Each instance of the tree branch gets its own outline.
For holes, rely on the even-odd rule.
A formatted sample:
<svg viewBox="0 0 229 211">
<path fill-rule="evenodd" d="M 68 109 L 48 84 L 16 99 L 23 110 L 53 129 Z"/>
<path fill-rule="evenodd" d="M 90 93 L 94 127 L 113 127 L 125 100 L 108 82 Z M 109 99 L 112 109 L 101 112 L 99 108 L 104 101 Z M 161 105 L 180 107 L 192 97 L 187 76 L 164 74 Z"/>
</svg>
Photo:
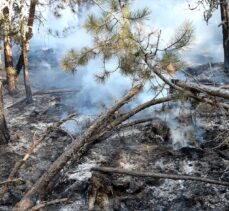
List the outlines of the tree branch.
<svg viewBox="0 0 229 211">
<path fill-rule="evenodd" d="M 92 139 L 93 134 L 99 133 L 98 129 L 103 125 L 104 121 L 112 115 L 124 105 L 130 101 L 135 96 L 141 91 L 142 87 L 141 85 L 133 88 L 120 100 L 110 109 L 99 117 L 84 133 L 81 137 L 73 141 L 57 160 L 51 164 L 49 168 L 39 179 L 34 185 L 24 196 L 14 209 L 18 211 L 23 211 L 28 209 L 32 207 L 34 204 L 33 196 L 37 195 L 41 195 L 45 193 L 46 189 L 49 185 L 50 181 L 59 173 L 72 158 L 79 158 L 88 150 L 90 145 L 98 139 Z M 107 133 L 107 129 L 106 129 L 103 134 Z M 101 134 L 96 137 L 101 137 Z"/>
<path fill-rule="evenodd" d="M 133 171 L 122 169 L 107 167 L 94 167 L 90 170 L 95 171 L 99 171 L 105 173 L 109 173 L 124 174 L 137 177 L 150 177 L 162 179 L 182 180 L 189 180 L 201 182 L 214 184 L 218 185 L 229 186 L 229 184 L 228 182 L 213 180 L 208 178 L 204 178 L 192 176 L 182 175 L 164 174 L 159 173 L 145 172 Z"/>
<path fill-rule="evenodd" d="M 57 204 L 65 202 L 69 201 L 68 200 L 68 198 L 64 198 L 62 199 L 58 199 L 47 202 L 42 202 L 35 206 L 30 209 L 29 211 L 39 211 L 39 210 L 48 206 Z"/>
<path fill-rule="evenodd" d="M 20 184 L 24 182 L 21 178 L 17 178 L 17 179 L 8 180 L 6 181 L 0 182 L 0 186 L 8 186 L 14 184 Z"/>
</svg>

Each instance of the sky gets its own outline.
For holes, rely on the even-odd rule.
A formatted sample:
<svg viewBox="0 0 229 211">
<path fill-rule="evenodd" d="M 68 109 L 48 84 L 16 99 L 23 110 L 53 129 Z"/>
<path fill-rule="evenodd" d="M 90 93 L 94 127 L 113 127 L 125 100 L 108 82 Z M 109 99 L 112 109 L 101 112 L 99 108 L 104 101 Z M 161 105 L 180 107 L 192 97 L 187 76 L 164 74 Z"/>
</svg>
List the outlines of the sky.
<svg viewBox="0 0 229 211">
<path fill-rule="evenodd" d="M 151 11 L 150 19 L 147 23 L 147 27 L 158 30 L 162 30 L 162 42 L 166 43 L 173 34 L 175 29 L 179 27 L 185 20 L 190 20 L 193 24 L 195 32 L 195 37 L 192 43 L 184 53 L 186 59 L 190 64 L 197 63 L 197 64 L 207 62 L 213 58 L 215 62 L 223 60 L 222 39 L 222 32 L 220 27 L 218 27 L 220 20 L 219 10 L 215 12 L 207 25 L 203 18 L 203 10 L 200 8 L 196 10 L 190 10 L 188 7 L 189 1 L 185 0 L 159 0 L 155 1 L 149 0 L 135 0 L 133 6 L 134 9 L 149 7 Z M 79 21 L 78 17 L 73 15 L 70 10 L 67 10 L 62 13 L 62 18 L 57 19 L 50 13 L 46 14 L 47 26 L 54 30 L 56 29 L 61 30 L 67 25 L 76 27 L 74 32 L 70 34 L 67 38 L 55 38 L 52 36 L 47 34 L 47 28 L 42 29 L 37 34 L 39 38 L 33 41 L 34 43 L 38 42 L 45 47 L 52 47 L 57 48 L 64 45 L 63 54 L 69 49 L 72 48 L 80 49 L 80 48 L 91 44 L 91 36 L 78 25 L 84 21 Z M 196 0 L 192 0 L 193 3 Z"/>
<path fill-rule="evenodd" d="M 186 20 L 190 20 L 193 24 L 195 32 L 195 37 L 192 43 L 182 54 L 188 64 L 191 65 L 201 64 L 211 62 L 221 62 L 223 59 L 222 36 L 221 28 L 218 27 L 220 20 L 219 12 L 217 10 L 207 25 L 204 21 L 203 16 L 203 10 L 189 10 L 188 5 L 188 1 L 182 0 L 136 0 L 132 8 L 137 9 L 142 8 L 146 6 L 150 8 L 151 12 L 150 18 L 147 24 L 148 29 L 162 30 L 162 43 L 164 44 L 168 43 L 175 29 L 181 25 Z M 74 99 L 76 105 L 81 113 L 95 113 L 94 105 L 99 105 L 102 101 L 105 105 L 112 103 L 115 99 L 120 98 L 123 94 L 123 92 L 129 89 L 131 85 L 130 80 L 116 73 L 107 81 L 105 85 L 98 84 L 94 79 L 94 73 L 98 72 L 102 65 L 99 61 L 96 60 L 91 62 L 72 77 L 67 76 L 60 70 L 49 70 L 49 72 L 42 70 L 44 74 L 48 74 L 47 79 L 49 84 L 63 85 L 79 88 L 80 91 Z M 62 30 L 61 29 L 68 25 L 76 27 L 74 31 L 70 35 L 65 38 L 55 38 L 52 36 L 47 34 L 47 27 L 43 28 L 40 28 L 39 32 L 35 30 L 36 38 L 32 40 L 32 44 L 38 46 L 41 48 L 53 48 L 57 49 L 60 59 L 65 55 L 68 50 L 72 48 L 78 49 L 92 44 L 92 40 L 89 34 L 81 27 L 84 16 L 80 20 L 77 16 L 73 16 L 70 10 L 62 12 L 62 17 L 59 19 L 54 18 L 52 14 L 48 12 L 46 14 L 47 24 L 49 28 Z M 152 93 L 145 91 L 138 99 L 140 103 L 152 98 Z M 47 81 L 41 76 L 43 83 L 47 84 Z"/>
</svg>

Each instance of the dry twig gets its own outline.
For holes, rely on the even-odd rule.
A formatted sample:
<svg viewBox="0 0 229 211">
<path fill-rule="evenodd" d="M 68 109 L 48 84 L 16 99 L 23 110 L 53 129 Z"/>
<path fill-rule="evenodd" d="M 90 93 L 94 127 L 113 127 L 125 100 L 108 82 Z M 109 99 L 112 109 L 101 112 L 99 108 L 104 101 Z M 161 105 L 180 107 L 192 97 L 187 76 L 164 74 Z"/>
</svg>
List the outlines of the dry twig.
<svg viewBox="0 0 229 211">
<path fill-rule="evenodd" d="M 0 186 L 8 186 L 14 184 L 19 185 L 17 184 L 22 184 L 24 182 L 21 178 L 17 178 L 17 179 L 2 181 L 4 182 L 0 182 Z"/>
<path fill-rule="evenodd" d="M 137 177 L 150 177 L 162 179 L 182 180 L 189 180 L 201 182 L 214 184 L 218 185 L 229 186 L 229 183 L 227 182 L 214 180 L 207 178 L 198 177 L 192 176 L 182 175 L 164 174 L 159 173 L 145 172 L 133 171 L 115 168 L 107 167 L 94 167 L 90 170 L 95 171 L 99 171 L 105 173 L 109 173 L 124 174 Z"/>
<path fill-rule="evenodd" d="M 48 206 L 57 204 L 65 202 L 69 201 L 68 200 L 68 198 L 64 198 L 62 199 L 58 199 L 47 202 L 41 202 L 40 204 L 36 205 L 30 209 L 28 210 L 31 211 L 38 211 L 43 208 Z"/>
</svg>

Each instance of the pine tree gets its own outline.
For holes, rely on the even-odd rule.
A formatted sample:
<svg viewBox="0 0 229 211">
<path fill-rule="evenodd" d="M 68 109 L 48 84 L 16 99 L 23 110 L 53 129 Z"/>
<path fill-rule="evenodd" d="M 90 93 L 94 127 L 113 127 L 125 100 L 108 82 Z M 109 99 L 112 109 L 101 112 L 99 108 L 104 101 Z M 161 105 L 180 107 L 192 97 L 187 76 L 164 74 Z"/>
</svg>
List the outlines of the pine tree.
<svg viewBox="0 0 229 211">
<path fill-rule="evenodd" d="M 182 49 L 191 42 L 193 35 L 193 29 L 191 23 L 187 21 L 183 24 L 175 34 L 168 45 L 161 47 L 161 32 L 155 31 L 148 33 L 145 32 L 145 23 L 149 18 L 150 12 L 148 8 L 145 8 L 141 10 L 131 11 L 132 1 L 110 0 L 108 1 L 103 1 L 99 3 L 95 1 L 100 9 L 100 13 L 89 15 L 85 24 L 85 29 L 93 36 L 93 46 L 84 48 L 79 51 L 74 50 L 70 50 L 61 63 L 65 71 L 76 71 L 79 67 L 87 64 L 91 59 L 100 58 L 103 65 L 102 73 L 96 75 L 96 79 L 101 82 L 104 82 L 113 72 L 118 71 L 136 81 L 144 83 L 147 80 L 149 80 L 155 76 L 154 69 L 164 69 L 166 72 L 165 63 L 164 65 L 166 55 L 172 55 L 166 59 L 172 58 L 170 62 L 175 64 L 182 63 L 178 55 L 180 49 Z M 116 63 L 117 67 L 113 69 L 108 69 L 106 63 L 113 59 Z"/>
</svg>

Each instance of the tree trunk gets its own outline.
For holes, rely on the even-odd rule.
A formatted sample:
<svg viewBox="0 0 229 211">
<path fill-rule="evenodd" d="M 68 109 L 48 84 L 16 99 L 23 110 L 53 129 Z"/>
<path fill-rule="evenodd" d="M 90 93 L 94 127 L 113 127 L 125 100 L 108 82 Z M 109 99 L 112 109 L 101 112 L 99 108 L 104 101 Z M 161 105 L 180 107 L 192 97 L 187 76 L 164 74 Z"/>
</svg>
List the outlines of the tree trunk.
<svg viewBox="0 0 229 211">
<path fill-rule="evenodd" d="M 35 15 L 37 3 L 38 3 L 38 0 L 31 0 L 29 14 L 27 26 L 28 28 L 28 32 L 26 34 L 26 39 L 29 45 L 29 40 L 32 38 L 33 34 L 32 30 L 34 22 Z M 18 60 L 16 67 L 17 76 L 19 75 L 23 67 L 23 48 L 22 50 Z"/>
<path fill-rule="evenodd" d="M 18 78 L 23 67 L 23 53 L 22 50 L 18 60 L 16 67 L 16 70 L 17 76 Z"/>
<path fill-rule="evenodd" d="M 38 0 L 31 0 L 30 3 L 29 15 L 28 20 L 27 27 L 27 31 L 26 31 L 23 20 L 24 18 L 23 13 L 24 15 L 24 7 L 25 2 L 22 0 L 21 0 L 20 5 L 21 5 L 20 10 L 20 21 L 21 27 L 20 27 L 22 42 L 22 53 L 21 51 L 22 57 L 22 62 L 20 65 L 20 61 L 21 55 L 19 59 L 18 68 L 19 68 L 23 66 L 24 68 L 24 82 L 26 94 L 26 97 L 27 103 L 31 103 L 33 102 L 32 93 L 29 81 L 28 64 L 28 56 L 29 46 L 29 42 L 32 37 L 32 30 L 35 16 L 36 6 L 38 2 Z"/>
<path fill-rule="evenodd" d="M 10 33 L 10 24 L 9 7 L 13 6 L 11 4 L 10 2 L 9 5 L 3 8 L 4 22 L 4 26 L 3 24 L 4 30 L 4 54 L 5 66 L 7 78 L 8 90 L 10 95 L 14 95 L 15 94 L 17 89 L 16 84 L 16 72 L 14 68 L 13 67 L 12 53 L 12 49 Z"/>
<path fill-rule="evenodd" d="M 103 127 L 104 131 L 100 131 L 99 129 L 106 124 L 108 119 L 118 110 L 124 105 L 129 102 L 139 93 L 143 86 L 139 86 L 133 88 L 130 92 L 119 101 L 110 109 L 99 117 L 94 124 L 89 127 L 80 138 L 73 141 L 57 160 L 53 162 L 49 168 L 39 179 L 34 185 L 24 196 L 21 200 L 16 206 L 13 210 L 18 211 L 22 211 L 27 210 L 33 206 L 35 202 L 33 200 L 34 196 L 43 195 L 46 193 L 47 188 L 52 180 L 64 167 L 72 158 L 79 159 L 90 147 L 94 143 L 108 131 L 109 131 L 109 128 Z"/>
<path fill-rule="evenodd" d="M 27 41 L 23 41 L 22 48 L 23 54 L 23 58 L 24 74 L 24 82 L 26 94 L 26 100 L 28 104 L 33 102 L 32 93 L 29 80 L 28 65 L 28 45 L 29 45 Z"/>
<path fill-rule="evenodd" d="M 0 82 L 0 145 L 5 144 L 7 144 L 9 142 L 10 138 L 8 129 L 6 123 L 4 113 L 3 98 L 2 93 L 3 87 L 1 79 Z"/>
<path fill-rule="evenodd" d="M 229 91 L 225 89 L 219 88 L 221 87 L 216 87 L 205 85 L 203 85 L 191 82 L 184 81 L 178 80 L 176 80 L 175 84 L 178 86 L 188 90 L 197 92 L 198 93 L 206 93 L 210 96 L 219 97 L 229 100 Z"/>
<path fill-rule="evenodd" d="M 8 90 L 10 95 L 14 95 L 16 93 L 17 89 L 16 75 L 16 71 L 13 66 L 12 53 L 12 49 L 10 36 L 5 36 L 4 41 L 4 52 L 5 66 L 7 78 Z"/>
<path fill-rule="evenodd" d="M 229 13 L 228 0 L 220 0 L 220 2 L 221 17 L 222 25 L 223 39 L 224 57 L 224 63 L 225 71 L 229 73 Z"/>
</svg>

